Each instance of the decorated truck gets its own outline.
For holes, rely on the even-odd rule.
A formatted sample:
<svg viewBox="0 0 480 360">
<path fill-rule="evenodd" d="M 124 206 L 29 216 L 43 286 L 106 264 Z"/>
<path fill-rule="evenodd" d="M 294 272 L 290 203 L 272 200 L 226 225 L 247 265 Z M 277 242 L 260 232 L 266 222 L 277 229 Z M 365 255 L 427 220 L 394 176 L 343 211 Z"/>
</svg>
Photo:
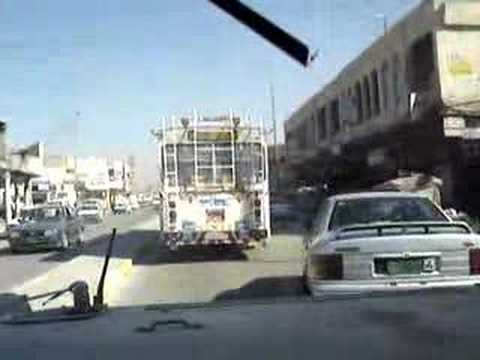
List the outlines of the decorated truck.
<svg viewBox="0 0 480 360">
<path fill-rule="evenodd" d="M 173 251 L 183 247 L 215 246 L 218 250 L 233 247 L 247 248 L 258 245 L 266 246 L 270 233 L 269 194 L 267 146 L 263 127 L 250 123 L 242 123 L 241 118 L 231 115 L 212 118 L 200 118 L 196 115 L 182 118 L 178 121 L 173 120 L 168 126 L 165 119 L 161 127 L 153 131 L 158 145 L 159 188 L 160 200 L 160 230 L 166 245 Z"/>
</svg>

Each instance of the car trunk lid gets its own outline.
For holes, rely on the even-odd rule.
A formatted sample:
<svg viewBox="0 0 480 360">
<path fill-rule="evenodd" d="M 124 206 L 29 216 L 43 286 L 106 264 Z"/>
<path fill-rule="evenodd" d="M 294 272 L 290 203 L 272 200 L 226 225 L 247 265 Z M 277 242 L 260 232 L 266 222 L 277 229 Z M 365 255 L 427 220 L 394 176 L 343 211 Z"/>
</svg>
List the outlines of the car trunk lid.
<svg viewBox="0 0 480 360">
<path fill-rule="evenodd" d="M 469 275 L 469 249 L 480 246 L 479 238 L 468 229 L 464 224 L 443 227 L 439 228 L 435 226 L 425 229 L 425 224 L 416 224 L 411 226 L 406 226 L 383 228 L 380 232 L 377 228 L 365 227 L 342 230 L 333 235 L 334 239 L 322 251 L 342 254 L 345 279 L 358 279 L 389 278 L 415 276 Z"/>
</svg>

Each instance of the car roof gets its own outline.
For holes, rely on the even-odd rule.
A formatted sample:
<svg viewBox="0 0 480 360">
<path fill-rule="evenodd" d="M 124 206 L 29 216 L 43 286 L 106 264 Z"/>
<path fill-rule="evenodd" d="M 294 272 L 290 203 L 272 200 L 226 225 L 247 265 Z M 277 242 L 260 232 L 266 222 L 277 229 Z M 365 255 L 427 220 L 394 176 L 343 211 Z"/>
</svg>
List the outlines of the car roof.
<svg viewBox="0 0 480 360">
<path fill-rule="evenodd" d="M 329 197 L 332 201 L 347 200 L 357 199 L 378 198 L 427 198 L 427 196 L 422 194 L 406 192 L 396 191 L 387 191 L 383 192 L 364 192 L 350 193 L 340 194 Z"/>
</svg>

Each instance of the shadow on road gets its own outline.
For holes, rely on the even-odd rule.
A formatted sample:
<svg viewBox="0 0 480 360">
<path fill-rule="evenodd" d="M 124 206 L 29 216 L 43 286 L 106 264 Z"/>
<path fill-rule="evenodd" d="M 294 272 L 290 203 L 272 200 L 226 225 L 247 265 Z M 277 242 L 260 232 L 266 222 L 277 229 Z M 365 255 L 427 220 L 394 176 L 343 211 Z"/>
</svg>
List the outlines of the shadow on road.
<svg viewBox="0 0 480 360">
<path fill-rule="evenodd" d="M 141 254 L 142 250 L 149 243 L 155 242 L 158 237 L 158 231 L 142 230 L 133 230 L 117 234 L 113 247 L 112 258 L 129 258 L 135 261 Z M 108 242 L 111 237 L 111 233 L 99 235 L 88 241 L 81 247 L 74 247 L 62 252 L 54 252 L 44 257 L 41 261 L 51 261 L 64 262 L 69 261 L 78 256 L 91 256 L 104 257 L 106 253 Z"/>
<path fill-rule="evenodd" d="M 29 304 L 25 295 L 20 295 L 12 293 L 2 293 L 0 296 L 0 317 L 7 314 L 20 313 L 25 313 L 31 311 Z"/>
<path fill-rule="evenodd" d="M 270 277 L 258 278 L 250 282 L 239 288 L 226 290 L 218 294 L 213 301 L 217 301 L 238 300 L 274 298 L 306 296 L 301 278 L 300 276 L 284 276 L 280 277 Z"/>
<path fill-rule="evenodd" d="M 182 249 L 172 253 L 160 240 L 158 230 L 132 230 L 117 235 L 116 240 L 113 247 L 112 258 L 127 258 L 132 259 L 134 265 L 154 265 L 184 263 L 210 262 L 227 261 L 248 261 L 247 255 L 240 249 L 218 249 L 214 248 L 192 249 Z M 83 248 L 75 248 L 69 249 L 63 252 L 55 252 L 47 255 L 40 261 L 49 261 L 64 262 L 69 261 L 80 255 L 85 256 L 93 256 L 104 257 L 111 234 L 103 234 L 91 240 L 85 244 Z"/>
<path fill-rule="evenodd" d="M 135 264 L 148 265 L 158 265 L 167 264 L 188 263 L 233 261 L 247 261 L 248 258 L 244 251 L 238 248 L 223 248 L 215 246 L 203 246 L 200 248 L 181 248 L 176 251 L 171 251 L 163 242 L 160 238 L 158 231 L 147 231 L 140 234 L 144 239 L 148 239 L 139 250 L 134 261 Z"/>
<path fill-rule="evenodd" d="M 162 245 L 159 246 L 150 256 L 140 257 L 136 263 L 144 265 L 158 265 L 165 264 L 188 263 L 211 262 L 234 261 L 247 261 L 248 259 L 247 255 L 240 249 L 218 249 L 205 247 L 201 249 L 180 249 L 174 252 L 169 251 L 169 249 Z"/>
</svg>

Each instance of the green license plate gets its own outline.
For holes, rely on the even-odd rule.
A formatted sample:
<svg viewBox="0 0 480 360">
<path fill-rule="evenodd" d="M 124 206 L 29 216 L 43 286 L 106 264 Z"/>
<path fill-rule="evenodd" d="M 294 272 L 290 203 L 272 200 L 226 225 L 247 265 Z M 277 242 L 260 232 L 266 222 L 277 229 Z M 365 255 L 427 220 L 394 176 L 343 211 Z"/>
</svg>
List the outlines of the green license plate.
<svg viewBox="0 0 480 360">
<path fill-rule="evenodd" d="M 421 274 L 423 271 L 423 259 L 393 259 L 386 262 L 387 267 L 387 271 L 389 275 L 400 275 Z"/>
<path fill-rule="evenodd" d="M 374 268 L 376 274 L 392 276 L 399 275 L 431 274 L 439 271 L 439 262 L 437 257 L 415 257 L 413 258 L 378 258 L 374 259 Z"/>
</svg>

